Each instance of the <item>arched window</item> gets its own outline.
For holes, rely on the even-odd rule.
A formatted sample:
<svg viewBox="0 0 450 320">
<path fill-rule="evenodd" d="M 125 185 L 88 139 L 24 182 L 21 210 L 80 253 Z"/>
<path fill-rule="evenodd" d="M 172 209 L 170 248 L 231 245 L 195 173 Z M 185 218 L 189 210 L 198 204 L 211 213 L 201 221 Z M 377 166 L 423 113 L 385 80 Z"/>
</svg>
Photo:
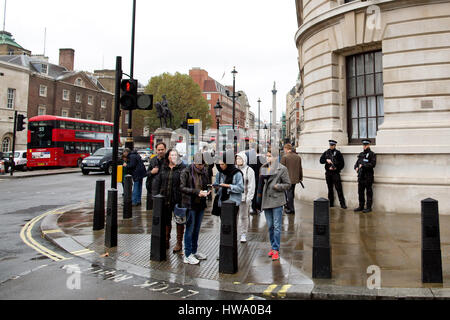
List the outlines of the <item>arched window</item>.
<svg viewBox="0 0 450 320">
<path fill-rule="evenodd" d="M 9 137 L 5 137 L 2 142 L 2 149 L 1 147 L 2 152 L 8 152 L 10 151 L 11 143 L 11 139 Z"/>
<path fill-rule="evenodd" d="M 75 85 L 79 86 L 83 86 L 83 82 L 81 78 L 77 78 L 75 81 Z"/>
</svg>

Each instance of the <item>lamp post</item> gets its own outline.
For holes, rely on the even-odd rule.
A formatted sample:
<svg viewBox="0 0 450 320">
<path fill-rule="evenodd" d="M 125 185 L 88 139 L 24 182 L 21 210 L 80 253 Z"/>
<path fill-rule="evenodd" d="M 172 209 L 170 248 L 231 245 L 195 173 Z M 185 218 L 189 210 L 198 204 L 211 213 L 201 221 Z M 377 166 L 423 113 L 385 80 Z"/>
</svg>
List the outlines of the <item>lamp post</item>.
<svg viewBox="0 0 450 320">
<path fill-rule="evenodd" d="M 220 132 L 219 128 L 220 124 L 221 114 L 223 108 L 221 105 L 219 100 L 217 100 L 217 104 L 214 107 L 214 109 L 216 117 L 217 132 L 216 139 L 216 151 L 218 155 L 219 153 L 219 144 Z"/>
<path fill-rule="evenodd" d="M 229 90 L 226 90 L 226 93 L 228 97 L 232 98 L 232 126 L 234 137 L 234 152 L 237 153 L 237 139 L 235 131 L 235 104 L 236 98 L 241 96 L 241 94 L 239 92 L 237 96 L 236 94 L 235 87 L 235 78 L 237 73 L 238 73 L 235 68 L 236 67 L 233 67 L 233 71 L 231 72 L 233 75 L 233 93 L 231 96 Z"/>
<path fill-rule="evenodd" d="M 260 97 L 257 102 L 258 102 L 258 123 L 257 136 L 258 134 L 257 139 L 257 145 L 259 149 L 260 139 L 260 104 L 261 102 Z"/>
<path fill-rule="evenodd" d="M 264 129 L 263 127 L 265 134 L 264 138 L 265 137 L 264 143 L 266 147 L 266 153 L 268 149 L 267 144 L 267 126 L 265 122 L 264 127 Z"/>
<path fill-rule="evenodd" d="M 270 117 L 269 132 L 269 138 L 271 139 L 272 122 L 272 112 L 274 111 L 270 110 Z"/>
</svg>

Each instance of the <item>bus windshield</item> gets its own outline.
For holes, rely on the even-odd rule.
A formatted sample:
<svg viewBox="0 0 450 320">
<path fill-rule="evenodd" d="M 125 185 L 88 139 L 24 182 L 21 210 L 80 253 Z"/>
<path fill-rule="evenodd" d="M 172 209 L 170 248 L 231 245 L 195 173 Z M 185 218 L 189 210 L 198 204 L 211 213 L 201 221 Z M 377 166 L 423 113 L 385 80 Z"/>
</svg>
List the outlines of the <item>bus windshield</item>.
<svg viewBox="0 0 450 320">
<path fill-rule="evenodd" d="M 52 147 L 53 143 L 52 144 L 52 139 L 53 123 L 50 121 L 39 121 L 35 122 L 29 122 L 30 138 L 30 148 L 47 148 Z"/>
</svg>

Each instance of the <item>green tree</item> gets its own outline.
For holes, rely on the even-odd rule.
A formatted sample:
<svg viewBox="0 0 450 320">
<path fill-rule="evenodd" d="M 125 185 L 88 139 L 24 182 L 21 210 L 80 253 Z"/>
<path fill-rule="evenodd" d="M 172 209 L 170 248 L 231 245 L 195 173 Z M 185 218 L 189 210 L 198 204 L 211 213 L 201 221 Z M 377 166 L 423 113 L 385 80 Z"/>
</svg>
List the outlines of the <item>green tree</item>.
<svg viewBox="0 0 450 320">
<path fill-rule="evenodd" d="M 202 128 L 207 130 L 211 125 L 211 119 L 210 110 L 207 101 L 202 95 L 199 85 L 193 81 L 189 75 L 183 74 L 177 72 L 173 75 L 168 72 L 158 76 L 152 77 L 145 88 L 145 93 L 153 95 L 154 106 L 152 110 L 148 111 L 138 110 L 133 115 L 133 120 L 134 124 L 144 126 L 148 125 L 151 133 L 160 127 L 160 121 L 157 116 L 156 103 L 162 100 L 162 95 L 166 95 L 166 98 L 169 104 L 169 108 L 173 114 L 172 125 L 172 129 L 180 128 L 181 123 L 185 121 L 186 113 L 189 113 L 195 119 L 200 119 L 202 122 Z M 170 121 L 167 126 L 170 127 Z"/>
</svg>

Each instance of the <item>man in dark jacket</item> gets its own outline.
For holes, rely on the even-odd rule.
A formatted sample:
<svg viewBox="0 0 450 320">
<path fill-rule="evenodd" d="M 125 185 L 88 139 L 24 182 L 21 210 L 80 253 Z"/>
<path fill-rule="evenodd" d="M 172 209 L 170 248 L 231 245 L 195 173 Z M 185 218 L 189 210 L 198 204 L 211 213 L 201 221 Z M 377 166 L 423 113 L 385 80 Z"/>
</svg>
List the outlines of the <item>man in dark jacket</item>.
<svg viewBox="0 0 450 320">
<path fill-rule="evenodd" d="M 359 203 L 359 207 L 354 210 L 355 212 L 362 211 L 365 213 L 372 212 L 373 196 L 373 191 L 372 187 L 374 180 L 374 169 L 376 165 L 376 154 L 370 149 L 370 145 L 371 141 L 367 139 L 362 141 L 363 145 L 364 151 L 359 154 L 356 162 L 354 168 L 358 174 L 358 185 Z M 365 189 L 367 192 L 367 200 L 366 209 L 364 209 L 365 199 Z"/>
<path fill-rule="evenodd" d="M 163 165 L 166 154 L 166 145 L 164 142 L 160 142 L 155 145 L 157 156 L 150 159 L 149 164 L 147 171 L 147 178 L 146 182 L 147 196 L 151 198 L 152 190 L 152 182 L 154 178 L 159 172 L 159 171 L 162 166 Z M 154 202 L 150 198 L 149 203 L 151 209 L 153 207 L 152 203 Z"/>
<path fill-rule="evenodd" d="M 141 205 L 142 185 L 143 179 L 146 175 L 146 171 L 145 166 L 139 154 L 135 150 L 133 151 L 125 147 L 123 154 L 128 160 L 123 164 L 125 165 L 127 174 L 132 175 L 134 181 L 132 195 L 132 205 L 135 206 Z"/>
<path fill-rule="evenodd" d="M 334 186 L 338 194 L 339 199 L 341 208 L 346 209 L 347 207 L 345 203 L 345 200 L 342 187 L 340 172 L 344 167 L 345 165 L 344 159 L 340 151 L 336 149 L 337 142 L 334 140 L 329 140 L 330 148 L 324 152 L 320 158 L 320 163 L 325 165 L 326 175 L 326 181 L 328 188 L 328 198 L 330 202 L 330 207 L 334 207 Z"/>
<path fill-rule="evenodd" d="M 256 150 L 254 144 L 251 149 L 245 152 L 245 154 L 247 157 L 248 163 L 247 163 L 250 168 L 252 168 L 255 176 L 255 190 L 258 190 L 259 177 L 260 169 L 263 164 L 261 160 L 261 155 L 259 155 L 259 145 Z M 250 213 L 253 214 L 258 214 L 259 210 L 257 204 L 257 200 L 256 191 L 252 200 L 252 207 Z"/>
<path fill-rule="evenodd" d="M 285 210 L 287 214 L 295 214 L 294 200 L 295 196 L 295 190 L 296 184 L 300 183 L 303 179 L 303 175 L 301 159 L 299 155 L 292 152 L 293 148 L 291 144 L 286 144 L 284 147 L 284 154 L 281 160 L 281 164 L 285 166 L 289 172 L 289 176 L 291 184 L 291 186 L 287 192 L 287 199 L 286 210 Z"/>
</svg>

